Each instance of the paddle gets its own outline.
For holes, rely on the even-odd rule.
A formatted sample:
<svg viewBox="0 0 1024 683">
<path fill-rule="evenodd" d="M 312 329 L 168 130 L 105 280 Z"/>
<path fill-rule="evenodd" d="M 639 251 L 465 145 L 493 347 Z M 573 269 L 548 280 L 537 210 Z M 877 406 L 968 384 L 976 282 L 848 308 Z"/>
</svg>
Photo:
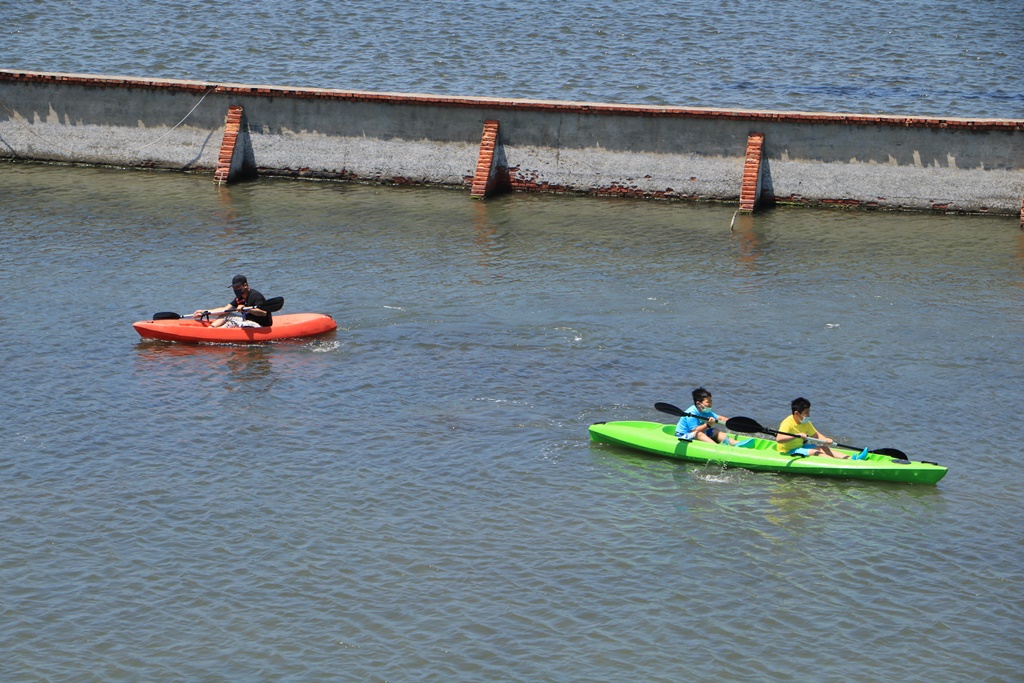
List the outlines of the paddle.
<svg viewBox="0 0 1024 683">
<path fill-rule="evenodd" d="M 656 402 L 654 406 L 656 410 L 679 417 L 687 416 L 699 419 L 707 419 L 707 416 L 694 415 L 683 411 L 683 410 L 671 404 L 660 402 Z"/>
<path fill-rule="evenodd" d="M 683 417 L 691 417 L 705 421 L 709 419 L 709 416 L 697 415 L 685 412 L 671 404 L 660 402 L 656 402 L 655 407 L 656 409 L 662 412 L 676 416 Z"/>
<path fill-rule="evenodd" d="M 267 312 L 272 313 L 281 310 L 284 304 L 284 297 L 273 297 L 264 301 L 264 303 L 257 307 L 244 307 L 242 311 L 252 310 L 252 308 L 258 308 Z M 175 320 L 185 318 L 193 318 L 191 314 L 187 315 L 183 315 L 173 312 L 158 312 L 153 315 L 153 320 Z M 229 315 L 231 313 L 237 311 L 224 311 L 214 313 L 204 312 L 204 317 L 212 315 L 217 316 Z"/>
<path fill-rule="evenodd" d="M 773 435 L 779 434 L 801 438 L 815 443 L 824 444 L 821 440 L 810 438 L 803 434 L 798 434 L 783 432 L 762 426 L 753 419 L 746 417 L 735 417 L 729 419 L 726 423 L 727 430 L 743 433 L 761 433 Z M 875 454 L 879 454 L 909 462 L 909 459 L 905 453 L 897 449 L 887 448 L 883 448 L 868 451 Z M 859 447 L 833 442 L 833 446 L 859 451 L 864 450 Z"/>
</svg>

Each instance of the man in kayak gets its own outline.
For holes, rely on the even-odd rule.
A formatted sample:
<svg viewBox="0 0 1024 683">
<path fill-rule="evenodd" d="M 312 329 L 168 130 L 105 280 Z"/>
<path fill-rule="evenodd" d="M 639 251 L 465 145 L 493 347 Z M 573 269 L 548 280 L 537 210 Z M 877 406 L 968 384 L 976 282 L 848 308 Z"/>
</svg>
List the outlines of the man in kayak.
<svg viewBox="0 0 1024 683">
<path fill-rule="evenodd" d="M 807 456 L 812 455 L 818 455 L 842 459 L 850 456 L 833 452 L 829 446 L 833 440 L 817 431 L 809 419 L 811 403 L 803 397 L 798 397 L 791 402 L 791 415 L 783 420 L 779 427 L 776 438 L 778 451 L 786 454 Z M 815 441 L 810 446 L 804 444 L 809 440 Z M 794 437 L 789 434 L 799 434 L 803 436 Z"/>
<path fill-rule="evenodd" d="M 711 393 L 702 386 L 692 391 L 693 405 L 686 409 L 683 415 L 677 424 L 675 434 L 678 438 L 689 441 L 697 440 L 728 445 L 736 445 L 728 439 L 724 430 L 718 428 L 718 423 L 724 423 L 729 418 L 717 415 L 711 408 L 713 401 Z"/>
<path fill-rule="evenodd" d="M 234 291 L 235 297 L 228 305 L 207 311 L 197 310 L 192 316 L 198 319 L 208 313 L 218 313 L 233 312 L 229 314 L 219 318 L 212 323 L 211 327 L 272 327 L 272 314 L 259 308 L 266 300 L 264 296 L 256 290 L 249 287 L 247 279 L 244 275 L 236 275 L 232 281 L 231 287 Z M 251 309 L 240 312 L 242 308 Z"/>
</svg>

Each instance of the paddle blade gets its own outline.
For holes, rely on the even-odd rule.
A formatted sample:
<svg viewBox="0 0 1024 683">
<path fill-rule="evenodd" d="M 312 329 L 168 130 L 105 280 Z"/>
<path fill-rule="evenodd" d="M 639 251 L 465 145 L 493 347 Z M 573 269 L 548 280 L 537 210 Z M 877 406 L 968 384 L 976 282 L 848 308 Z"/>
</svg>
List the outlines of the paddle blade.
<svg viewBox="0 0 1024 683">
<path fill-rule="evenodd" d="M 731 431 L 742 433 L 757 433 L 774 434 L 774 431 L 764 427 L 751 418 L 739 416 L 731 418 L 726 422 L 726 428 Z"/>
<path fill-rule="evenodd" d="M 674 405 L 662 402 L 656 402 L 654 406 L 656 410 L 679 417 L 685 415 L 684 411 Z"/>
<path fill-rule="evenodd" d="M 181 319 L 182 316 L 177 313 L 173 312 L 158 312 L 153 315 L 152 320 L 174 320 Z"/>
<path fill-rule="evenodd" d="M 881 448 L 870 451 L 871 453 L 884 455 L 901 460 L 909 460 L 908 456 L 901 450 L 890 448 Z"/>
<path fill-rule="evenodd" d="M 284 304 L 284 297 L 272 297 L 274 298 L 267 299 L 258 307 L 261 309 L 271 313 L 281 310 Z"/>
</svg>

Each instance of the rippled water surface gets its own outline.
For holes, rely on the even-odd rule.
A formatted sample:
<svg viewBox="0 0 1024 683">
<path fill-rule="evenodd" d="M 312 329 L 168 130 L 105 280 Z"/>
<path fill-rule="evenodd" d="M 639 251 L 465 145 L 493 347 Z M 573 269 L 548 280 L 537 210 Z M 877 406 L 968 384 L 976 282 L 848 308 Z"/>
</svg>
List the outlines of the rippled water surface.
<svg viewBox="0 0 1024 683">
<path fill-rule="evenodd" d="M 481 204 L 461 192 L 265 180 L 218 190 L 207 177 L 9 164 L 0 167 L 0 292 L 0 403 L 5 439 L 0 455 L 0 675 L 4 681 L 278 680 L 463 681 L 1019 680 L 1024 672 L 1020 512 L 1024 239 L 1014 219 L 775 209 L 731 224 L 732 206 L 513 195 Z M 938 487 L 821 480 L 694 466 L 587 443 L 587 425 L 600 419 L 668 419 L 651 408 L 655 400 L 687 405 L 690 388 L 711 387 L 720 412 L 775 424 L 797 394 L 812 399 L 816 425 L 846 443 L 894 447 L 951 468 Z M 338 332 L 312 340 L 242 347 L 140 341 L 130 323 L 161 311 L 222 304 L 236 271 L 269 296 L 286 296 L 285 312 L 323 311 L 338 319 Z"/>
<path fill-rule="evenodd" d="M 0 164 L 0 414 L 0 681 L 853 681 L 1015 681 L 1024 677 L 1020 416 L 1024 411 L 1024 239 L 1014 219 L 775 209 L 731 222 L 733 206 L 510 195 L 480 204 L 461 192 L 265 180 L 218 189 L 205 176 Z M 1 2 L 4 68 L 374 90 L 654 104 L 1024 118 L 1024 18 L 1020 2 L 555 3 Z M 603 419 L 670 419 L 651 408 L 656 400 L 684 405 L 698 383 L 712 388 L 719 411 L 775 424 L 797 394 L 812 399 L 816 425 L 845 443 L 898 448 L 951 469 L 934 488 L 799 478 L 695 466 L 588 443 L 587 425 Z M 245 347 L 142 342 L 129 324 L 159 311 L 221 305 L 237 271 L 269 296 L 286 296 L 285 312 L 330 312 L 340 329 L 319 339 Z"/>
<path fill-rule="evenodd" d="M 405 92 L 739 108 L 951 116 L 1024 118 L 1024 5 L 1018 0 L 987 0 L 969 3 L 928 0 L 851 0 L 847 2 L 725 0 L 685 2 L 461 2 L 247 2 L 243 6 L 209 0 L 182 3 L 165 0 L 114 3 L 98 0 L 18 2 L 1 1 L 3 45 L 0 66 L 9 68 Z"/>
</svg>

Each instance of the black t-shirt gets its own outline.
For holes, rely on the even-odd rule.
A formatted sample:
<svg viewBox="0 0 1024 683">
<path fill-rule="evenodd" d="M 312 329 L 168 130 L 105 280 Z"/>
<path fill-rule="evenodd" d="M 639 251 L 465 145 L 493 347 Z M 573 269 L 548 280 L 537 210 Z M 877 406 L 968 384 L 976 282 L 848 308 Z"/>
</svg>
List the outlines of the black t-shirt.
<svg viewBox="0 0 1024 683">
<path fill-rule="evenodd" d="M 244 300 L 239 297 L 234 298 L 228 305 L 238 308 L 240 306 L 249 307 L 258 307 L 266 301 L 265 297 L 258 291 L 250 288 Z M 269 327 L 273 324 L 272 314 L 268 312 L 264 315 L 260 315 L 253 312 L 245 312 L 243 317 L 257 323 L 261 326 Z"/>
</svg>

